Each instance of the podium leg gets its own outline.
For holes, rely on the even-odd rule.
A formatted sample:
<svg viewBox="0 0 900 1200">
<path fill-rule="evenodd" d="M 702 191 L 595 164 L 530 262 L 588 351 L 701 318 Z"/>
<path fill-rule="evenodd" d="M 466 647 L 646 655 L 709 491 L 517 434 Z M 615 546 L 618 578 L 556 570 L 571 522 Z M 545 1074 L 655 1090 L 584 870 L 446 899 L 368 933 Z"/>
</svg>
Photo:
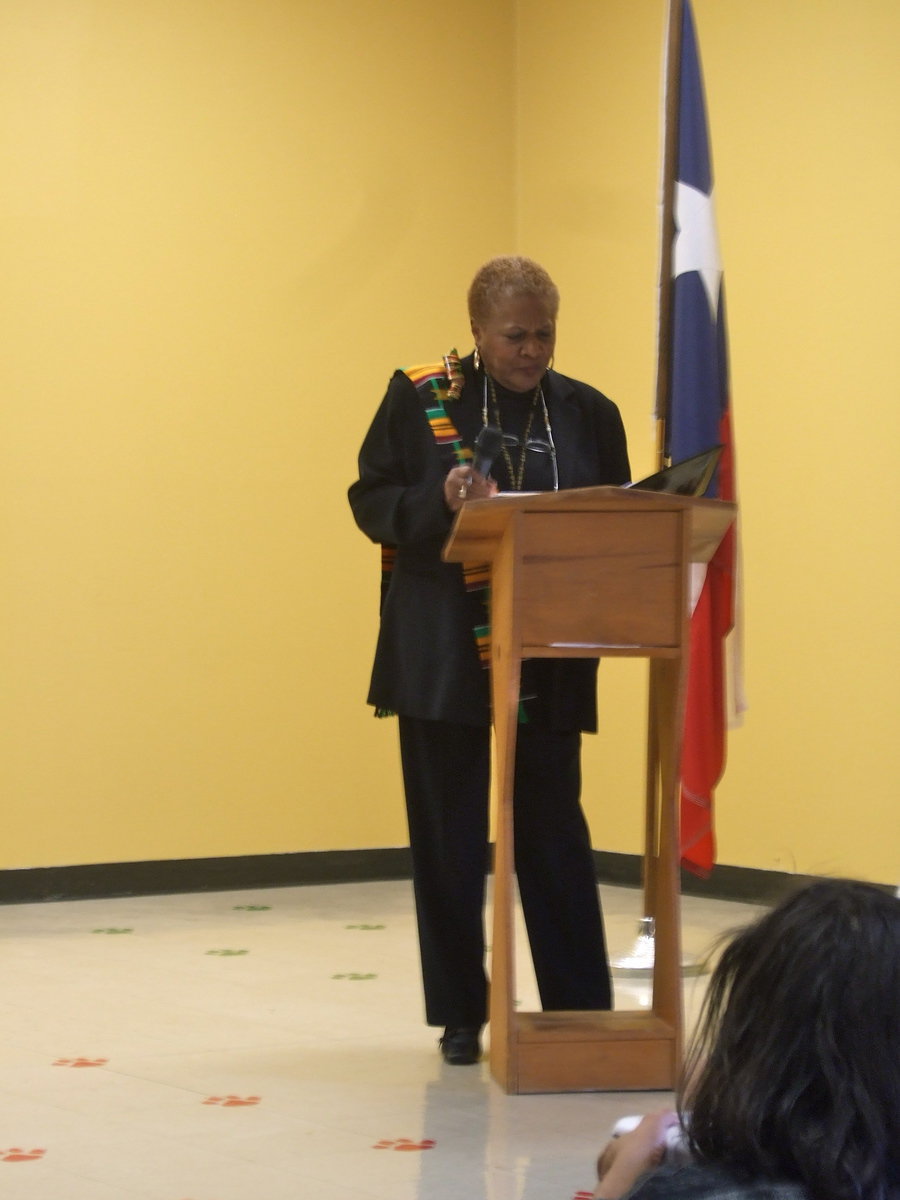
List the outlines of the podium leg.
<svg viewBox="0 0 900 1200">
<path fill-rule="evenodd" d="M 680 920 L 679 913 L 679 842 L 678 799 L 680 770 L 683 676 L 682 659 L 653 659 L 651 663 L 652 710 L 655 718 L 655 743 L 658 753 L 657 817 L 653 853 L 648 857 L 649 880 L 648 894 L 653 898 L 653 909 L 647 914 L 654 918 L 655 956 L 653 978 L 653 1011 L 676 1029 L 676 1058 L 680 1058 L 682 1021 Z"/>
<path fill-rule="evenodd" d="M 646 793 L 643 875 L 644 917 L 653 921 L 657 906 L 655 893 L 656 877 L 651 865 L 658 845 L 660 772 L 660 754 L 659 743 L 657 690 L 654 685 L 653 664 L 651 660 L 648 693 Z"/>
<path fill-rule="evenodd" d="M 490 1031 L 490 1064 L 492 1075 L 506 1092 L 517 1091 L 518 1049 L 515 1018 L 515 922 L 513 801 L 521 664 L 513 581 L 515 573 L 519 521 L 512 521 L 493 565 L 491 589 L 492 695 L 494 734 L 496 812 L 492 942 L 489 1005 Z"/>
</svg>

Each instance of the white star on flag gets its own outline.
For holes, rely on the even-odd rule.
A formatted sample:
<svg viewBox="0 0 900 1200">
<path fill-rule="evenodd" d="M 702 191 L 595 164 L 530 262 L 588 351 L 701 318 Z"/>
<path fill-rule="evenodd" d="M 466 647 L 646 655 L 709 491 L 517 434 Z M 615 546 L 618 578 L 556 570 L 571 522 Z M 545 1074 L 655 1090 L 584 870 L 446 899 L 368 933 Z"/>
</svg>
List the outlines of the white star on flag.
<svg viewBox="0 0 900 1200">
<path fill-rule="evenodd" d="M 713 197 L 682 182 L 676 182 L 675 221 L 678 229 L 673 246 L 673 278 L 692 271 L 699 272 L 707 295 L 712 322 L 716 323 L 722 266 L 720 255 Z"/>
</svg>

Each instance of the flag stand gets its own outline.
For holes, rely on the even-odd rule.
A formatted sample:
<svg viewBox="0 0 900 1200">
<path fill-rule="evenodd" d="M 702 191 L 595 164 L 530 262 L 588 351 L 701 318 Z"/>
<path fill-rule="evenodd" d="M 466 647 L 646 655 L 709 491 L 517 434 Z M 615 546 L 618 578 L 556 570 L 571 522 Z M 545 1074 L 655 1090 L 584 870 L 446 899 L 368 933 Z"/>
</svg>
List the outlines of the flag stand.
<svg viewBox="0 0 900 1200">
<path fill-rule="evenodd" d="M 655 964 L 655 922 L 652 916 L 644 916 L 639 919 L 637 934 L 630 952 L 613 961 L 611 965 L 613 976 L 628 978 L 652 978 Z M 682 955 L 681 962 L 681 978 L 695 977 L 708 973 L 709 968 L 706 962 Z"/>
</svg>

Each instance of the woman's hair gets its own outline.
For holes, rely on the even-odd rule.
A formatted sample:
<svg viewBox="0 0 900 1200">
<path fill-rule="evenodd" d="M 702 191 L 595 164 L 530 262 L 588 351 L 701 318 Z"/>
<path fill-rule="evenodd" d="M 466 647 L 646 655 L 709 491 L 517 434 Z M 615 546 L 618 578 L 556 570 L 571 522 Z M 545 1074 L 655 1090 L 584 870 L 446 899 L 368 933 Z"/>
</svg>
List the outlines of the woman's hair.
<svg viewBox="0 0 900 1200">
<path fill-rule="evenodd" d="M 559 301 L 559 292 L 546 270 L 533 260 L 518 256 L 504 256 L 491 259 L 481 267 L 474 277 L 468 292 L 468 310 L 471 319 L 480 322 L 487 320 L 500 301 L 509 297 L 526 295 L 539 297 L 544 302 L 554 319 L 558 315 Z"/>
<path fill-rule="evenodd" d="M 804 1184 L 813 1200 L 882 1200 L 900 1184 L 900 899 L 871 885 L 837 880 L 813 883 L 777 906 L 729 942 L 714 970 L 688 1063 L 682 1103 L 691 1146 L 700 1161 L 719 1163 L 753 1176 L 793 1180 Z"/>
</svg>

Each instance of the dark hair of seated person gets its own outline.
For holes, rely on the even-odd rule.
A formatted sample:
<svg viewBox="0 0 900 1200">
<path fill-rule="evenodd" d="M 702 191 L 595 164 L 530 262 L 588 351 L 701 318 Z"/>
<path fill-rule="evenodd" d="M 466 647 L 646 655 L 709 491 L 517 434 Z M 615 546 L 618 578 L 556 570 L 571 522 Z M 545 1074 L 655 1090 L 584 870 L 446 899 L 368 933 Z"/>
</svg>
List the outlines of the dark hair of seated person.
<svg viewBox="0 0 900 1200">
<path fill-rule="evenodd" d="M 727 944 L 713 974 L 686 1069 L 682 1114 L 697 1161 L 723 1165 L 742 1177 L 788 1180 L 803 1184 L 812 1200 L 886 1200 L 900 1190 L 900 898 L 864 883 L 835 880 L 812 884 L 773 909 Z"/>
</svg>

